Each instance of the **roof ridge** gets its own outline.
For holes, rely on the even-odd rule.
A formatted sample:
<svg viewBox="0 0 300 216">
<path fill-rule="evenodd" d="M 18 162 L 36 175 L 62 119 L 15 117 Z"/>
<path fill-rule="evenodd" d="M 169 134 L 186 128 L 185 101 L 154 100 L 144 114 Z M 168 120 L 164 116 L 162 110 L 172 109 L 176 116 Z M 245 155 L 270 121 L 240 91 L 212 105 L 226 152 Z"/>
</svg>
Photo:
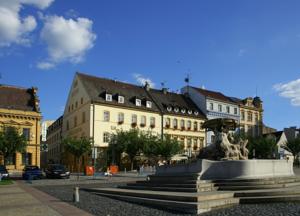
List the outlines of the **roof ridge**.
<svg viewBox="0 0 300 216">
<path fill-rule="evenodd" d="M 0 87 L 12 88 L 16 89 L 25 90 L 31 89 L 29 88 L 28 88 L 20 86 L 14 85 L 0 84 Z"/>
</svg>

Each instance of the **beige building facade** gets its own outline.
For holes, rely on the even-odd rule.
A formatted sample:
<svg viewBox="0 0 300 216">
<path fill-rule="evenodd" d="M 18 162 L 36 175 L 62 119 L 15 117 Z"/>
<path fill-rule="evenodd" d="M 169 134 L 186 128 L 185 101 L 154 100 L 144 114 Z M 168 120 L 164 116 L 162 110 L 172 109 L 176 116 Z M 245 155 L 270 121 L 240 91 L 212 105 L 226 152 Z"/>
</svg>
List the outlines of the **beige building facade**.
<svg viewBox="0 0 300 216">
<path fill-rule="evenodd" d="M 63 116 L 62 137 L 89 137 L 93 139 L 96 151 L 92 154 L 97 154 L 99 158 L 103 152 L 108 146 L 110 134 L 116 133 L 117 130 L 129 130 L 133 128 L 138 128 L 139 130 L 148 131 L 158 135 L 162 134 L 169 134 L 173 137 L 184 143 L 185 150 L 189 149 L 195 154 L 202 148 L 205 142 L 205 134 L 201 127 L 205 119 L 201 111 L 186 96 L 161 90 L 152 89 L 148 86 L 138 86 L 107 79 L 76 73 L 70 91 Z M 87 162 L 91 156 L 87 156 L 84 161 Z"/>
<path fill-rule="evenodd" d="M 0 154 L 0 164 L 3 164 L 5 159 L 7 169 L 11 172 L 17 171 L 21 171 L 25 165 L 35 165 L 40 166 L 40 128 L 41 114 L 39 108 L 39 100 L 37 94 L 37 88 L 31 88 L 27 89 L 18 87 L 1 85 L 0 88 L 0 127 L 14 127 L 18 129 L 20 133 L 26 137 L 27 141 L 27 145 L 26 152 L 22 153 L 17 152 L 9 158 L 4 158 Z"/>
</svg>

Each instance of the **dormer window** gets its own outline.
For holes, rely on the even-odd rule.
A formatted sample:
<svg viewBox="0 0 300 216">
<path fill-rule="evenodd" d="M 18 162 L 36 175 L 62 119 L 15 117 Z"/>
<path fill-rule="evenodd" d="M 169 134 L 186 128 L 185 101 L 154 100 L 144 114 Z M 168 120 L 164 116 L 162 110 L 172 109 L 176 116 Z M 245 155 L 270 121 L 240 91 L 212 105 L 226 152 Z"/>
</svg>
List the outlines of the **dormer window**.
<svg viewBox="0 0 300 216">
<path fill-rule="evenodd" d="M 180 110 L 182 111 L 181 112 L 184 114 L 186 111 L 184 108 Z"/>
<path fill-rule="evenodd" d="M 148 108 L 152 108 L 152 102 L 150 101 L 146 101 L 146 107 Z"/>
<path fill-rule="evenodd" d="M 122 103 L 123 105 L 124 101 L 124 96 L 118 96 L 118 103 Z"/>
<path fill-rule="evenodd" d="M 112 95 L 111 94 L 107 94 L 106 92 L 106 101 L 112 101 Z"/>
<path fill-rule="evenodd" d="M 180 109 L 176 107 L 175 109 L 174 107 L 174 111 L 177 113 L 179 110 Z"/>
<path fill-rule="evenodd" d="M 136 99 L 135 102 L 136 106 L 141 106 L 141 100 L 140 99 Z"/>
<path fill-rule="evenodd" d="M 200 113 L 198 111 L 194 111 L 194 113 L 196 116 Z"/>
<path fill-rule="evenodd" d="M 172 111 L 172 107 L 170 106 L 168 106 L 167 109 L 168 112 L 171 112 Z"/>
<path fill-rule="evenodd" d="M 188 114 L 192 115 L 190 114 L 192 114 L 192 110 L 188 110 Z"/>
</svg>

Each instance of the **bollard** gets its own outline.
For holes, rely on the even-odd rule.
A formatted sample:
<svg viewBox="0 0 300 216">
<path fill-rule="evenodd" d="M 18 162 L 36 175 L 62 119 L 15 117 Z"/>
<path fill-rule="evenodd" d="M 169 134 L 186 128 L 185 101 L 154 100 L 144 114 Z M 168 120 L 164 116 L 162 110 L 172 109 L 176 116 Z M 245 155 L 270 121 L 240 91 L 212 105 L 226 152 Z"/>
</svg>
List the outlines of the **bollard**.
<svg viewBox="0 0 300 216">
<path fill-rule="evenodd" d="M 73 198 L 74 203 L 75 202 L 79 202 L 79 187 L 75 187 L 74 189 Z"/>
<path fill-rule="evenodd" d="M 126 173 L 126 167 L 124 171 L 125 171 L 125 175 Z"/>
</svg>

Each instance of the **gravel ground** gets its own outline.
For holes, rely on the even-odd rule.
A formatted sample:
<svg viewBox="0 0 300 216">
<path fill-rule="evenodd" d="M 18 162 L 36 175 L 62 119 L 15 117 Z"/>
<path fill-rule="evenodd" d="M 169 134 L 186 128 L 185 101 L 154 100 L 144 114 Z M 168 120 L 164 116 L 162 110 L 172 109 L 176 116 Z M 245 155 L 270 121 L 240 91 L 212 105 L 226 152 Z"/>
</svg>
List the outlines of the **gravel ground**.
<svg viewBox="0 0 300 216">
<path fill-rule="evenodd" d="M 118 216 L 132 215 L 155 216 L 161 216 L 190 215 L 188 214 L 182 214 L 149 207 L 109 198 L 95 195 L 85 191 L 80 191 L 80 203 L 74 204 L 72 200 L 73 189 L 74 185 L 69 184 L 63 185 L 49 185 L 48 181 L 43 183 L 48 184 L 43 186 L 41 182 L 33 186 L 51 195 L 91 213 L 95 215 Z M 267 216 L 300 216 L 300 203 L 274 203 L 272 204 L 245 204 L 222 209 L 215 210 L 211 212 L 202 214 L 204 216 L 260 216 L 258 215 Z M 118 185 L 125 184 L 125 182 L 121 182 L 121 179 L 116 178 L 110 181 L 108 180 L 96 183 L 90 181 L 90 185 L 85 183 L 79 186 L 84 188 L 91 187 L 115 187 Z M 127 181 L 133 179 L 127 178 Z"/>
</svg>

